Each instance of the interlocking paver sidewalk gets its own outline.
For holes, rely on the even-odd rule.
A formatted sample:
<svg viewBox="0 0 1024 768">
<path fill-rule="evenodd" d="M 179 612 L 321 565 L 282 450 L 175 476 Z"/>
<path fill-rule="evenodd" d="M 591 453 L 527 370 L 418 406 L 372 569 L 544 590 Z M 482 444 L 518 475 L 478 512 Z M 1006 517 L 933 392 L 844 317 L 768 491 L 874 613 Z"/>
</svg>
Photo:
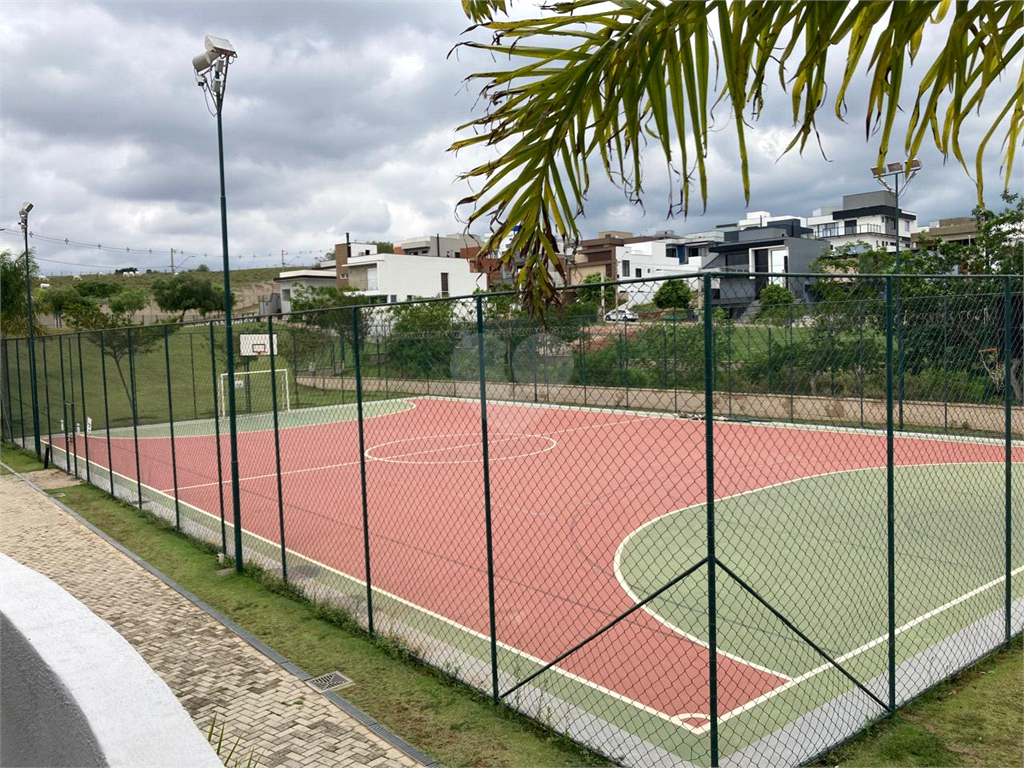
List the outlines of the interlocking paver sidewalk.
<svg viewBox="0 0 1024 768">
<path fill-rule="evenodd" d="M 46 496 L 13 475 L 0 476 L 0 551 L 55 581 L 128 640 L 151 667 L 167 683 L 204 734 L 214 716 L 225 725 L 225 744 L 241 737 L 239 751 L 245 758 L 253 748 L 260 768 L 339 765 L 352 766 L 415 766 L 415 762 L 235 634 L 228 628 L 77 521 Z"/>
</svg>

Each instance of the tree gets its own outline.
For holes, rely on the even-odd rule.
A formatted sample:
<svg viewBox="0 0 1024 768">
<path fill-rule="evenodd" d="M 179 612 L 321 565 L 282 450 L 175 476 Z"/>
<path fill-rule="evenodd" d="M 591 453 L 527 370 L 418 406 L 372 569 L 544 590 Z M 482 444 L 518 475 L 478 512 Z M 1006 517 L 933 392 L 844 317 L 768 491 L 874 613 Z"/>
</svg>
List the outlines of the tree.
<svg viewBox="0 0 1024 768">
<path fill-rule="evenodd" d="M 74 288 L 80 296 L 89 298 L 102 299 L 106 299 L 117 294 L 125 287 L 121 284 L 97 279 L 81 280 L 74 283 Z"/>
<path fill-rule="evenodd" d="M 669 213 L 688 213 L 694 187 L 706 206 L 709 181 L 707 161 L 713 110 L 721 105 L 736 136 L 745 201 L 751 199 L 746 133 L 766 105 L 765 87 L 777 76 L 792 103 L 794 134 L 785 151 L 804 148 L 816 134 L 820 111 L 831 105 L 840 120 L 848 113 L 847 95 L 854 78 L 868 78 L 865 134 L 877 137 L 877 166 L 888 160 L 891 141 L 902 139 L 899 155 L 909 165 L 929 137 L 945 158 L 951 153 L 970 174 L 960 132 L 966 118 L 981 108 L 1000 72 L 1017 70 L 1022 59 L 1024 2 L 787 2 L 662 2 L 654 0 L 609 4 L 592 0 L 567 0 L 523 20 L 497 20 L 508 9 L 506 0 L 464 0 L 467 16 L 494 35 L 490 41 L 461 43 L 522 65 L 476 73 L 468 79 L 481 81 L 486 114 L 459 127 L 465 136 L 450 148 L 502 146 L 501 154 L 463 173 L 460 178 L 474 182 L 475 192 L 459 202 L 473 207 L 466 224 L 489 221 L 491 231 L 480 256 L 494 256 L 504 242 L 506 256 L 526 259 L 518 279 L 537 309 L 557 298 L 549 270 L 561 270 L 557 242 L 578 240 L 577 219 L 584 214 L 591 167 L 599 165 L 632 203 L 643 204 L 644 185 L 642 154 L 655 146 L 668 164 L 671 181 Z M 1024 127 L 1024 90 L 1018 84 L 1005 103 L 996 104 L 995 121 L 974 148 L 979 202 L 983 199 L 982 161 L 994 135 L 1000 130 L 1006 188 Z M 949 24 L 929 61 L 921 62 L 924 30 L 944 22 Z M 927 71 L 916 93 L 905 94 L 904 78 L 909 58 Z M 905 110 L 910 116 L 903 136 L 894 135 L 896 115 Z M 834 59 L 845 47 L 845 66 L 837 70 Z"/>
<path fill-rule="evenodd" d="M 600 288 L 594 285 L 605 281 L 605 277 L 601 274 L 593 273 L 584 278 L 581 284 L 574 288 L 577 301 L 599 306 L 603 303 L 607 309 L 615 305 L 615 287 L 611 285 Z"/>
<path fill-rule="evenodd" d="M 185 314 L 190 310 L 196 310 L 203 318 L 210 312 L 224 311 L 224 292 L 221 286 L 214 285 L 209 277 L 200 276 L 194 272 L 181 272 L 169 278 L 159 278 L 154 281 L 152 288 L 154 297 L 160 309 L 166 312 L 180 312 L 180 319 L 184 319 Z"/>
<path fill-rule="evenodd" d="M 62 322 L 62 316 L 69 307 L 76 306 L 84 306 L 96 304 L 94 300 L 79 293 L 74 286 L 66 284 L 50 288 L 40 294 L 36 306 L 37 311 L 49 313 L 54 317 L 55 325 L 60 328 Z"/>
<path fill-rule="evenodd" d="M 123 291 L 111 297 L 108 301 L 108 305 L 113 314 L 124 317 L 130 322 L 134 322 L 135 313 L 142 311 L 149 303 L 149 294 L 143 289 L 136 289 Z"/>
<path fill-rule="evenodd" d="M 784 286 L 773 284 L 769 284 L 762 289 L 758 297 L 760 304 L 756 319 L 779 325 L 789 318 L 795 299 L 794 294 Z"/>
<path fill-rule="evenodd" d="M 80 304 L 68 307 L 65 312 L 68 323 L 77 330 L 94 332 L 83 334 L 88 341 L 98 347 L 102 347 L 103 354 L 111 358 L 114 363 L 129 403 L 135 405 L 124 366 L 130 352 L 133 358 L 151 351 L 163 340 L 162 329 L 158 326 L 133 326 L 127 313 L 120 313 L 113 310 L 106 311 L 94 304 Z"/>
<path fill-rule="evenodd" d="M 658 289 L 654 296 L 654 305 L 660 309 L 689 309 L 694 298 L 695 293 L 688 283 L 681 279 L 665 281 Z"/>
<path fill-rule="evenodd" d="M 24 252 L 15 258 L 8 249 L 0 253 L 0 283 L 4 287 L 0 293 L 0 327 L 4 335 L 28 335 L 28 319 L 25 270 L 26 261 Z M 36 276 L 38 269 L 36 263 L 30 252 L 27 261 L 31 276 Z"/>
<path fill-rule="evenodd" d="M 371 244 L 376 245 L 378 253 L 394 253 L 394 243 L 387 241 L 371 241 Z"/>
</svg>

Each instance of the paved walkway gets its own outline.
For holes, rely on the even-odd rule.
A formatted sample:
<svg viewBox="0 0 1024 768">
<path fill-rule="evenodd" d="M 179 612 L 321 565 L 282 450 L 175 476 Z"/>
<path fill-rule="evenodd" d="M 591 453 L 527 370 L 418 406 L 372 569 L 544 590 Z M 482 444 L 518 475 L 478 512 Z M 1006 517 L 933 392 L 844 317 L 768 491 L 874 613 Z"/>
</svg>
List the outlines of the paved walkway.
<svg viewBox="0 0 1024 768">
<path fill-rule="evenodd" d="M 258 768 L 340 765 L 349 766 L 415 766 L 415 762 L 174 590 L 74 519 L 47 497 L 13 475 L 0 476 L 0 551 L 52 579 L 125 637 L 171 689 L 205 734 L 213 717 L 225 725 L 225 743 L 232 744 L 240 736 L 239 754 L 245 759 L 254 749 Z"/>
</svg>

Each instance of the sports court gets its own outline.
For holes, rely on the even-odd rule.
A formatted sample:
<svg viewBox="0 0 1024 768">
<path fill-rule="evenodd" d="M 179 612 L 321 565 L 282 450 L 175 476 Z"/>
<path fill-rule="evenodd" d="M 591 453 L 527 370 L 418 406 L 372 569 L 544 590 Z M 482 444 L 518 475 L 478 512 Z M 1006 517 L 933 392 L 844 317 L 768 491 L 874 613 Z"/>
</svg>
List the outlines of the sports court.
<svg viewBox="0 0 1024 768">
<path fill-rule="evenodd" d="M 696 565 L 691 574 L 508 697 L 510 703 L 556 725 L 589 712 L 592 727 L 617 735 L 622 752 L 641 750 L 705 764 L 709 701 L 706 491 L 704 421 L 635 412 L 491 402 L 487 403 L 494 572 L 494 617 L 502 692 L 609 624 L 641 600 Z M 290 578 L 315 596 L 339 601 L 364 623 L 367 555 L 378 631 L 399 636 L 424 658 L 477 687 L 490 691 L 490 622 L 480 404 L 470 399 L 416 397 L 364 402 L 367 554 L 356 405 L 282 411 L 280 418 L 280 491 Z M 878 431 L 716 421 L 714 442 L 717 557 L 814 643 L 881 698 L 888 657 L 886 435 Z M 978 644 L 1003 631 L 1006 449 L 1002 440 L 902 434 L 894 442 L 897 662 L 912 665 L 918 653 L 950 639 L 977 635 Z M 879 712 L 831 663 L 717 568 L 718 708 L 724 757 L 742 750 L 842 696 L 858 696 L 869 716 Z M 213 419 L 175 423 L 174 462 L 167 424 L 138 427 L 138 477 L 150 510 L 173 519 L 176 480 L 181 519 L 219 542 L 222 497 L 230 529 L 231 503 L 226 426 L 221 425 L 222 480 L 218 475 Z M 239 417 L 240 495 L 246 554 L 271 567 L 278 561 L 281 525 L 272 420 L 261 414 Z M 136 439 L 131 428 L 76 437 L 66 458 L 63 437 L 53 437 L 58 461 L 79 462 L 104 479 L 110 466 L 123 497 L 136 486 Z M 1014 631 L 1024 625 L 1024 537 L 1014 536 L 1010 557 Z M 1014 530 L 1024 525 L 1024 477 L 1015 470 L 1012 489 Z M 948 674 L 939 662 L 911 688 Z M 1024 463 L 1024 445 L 1012 445 L 1012 463 Z M 958 664 L 955 649 L 943 653 L 949 665 Z"/>
</svg>

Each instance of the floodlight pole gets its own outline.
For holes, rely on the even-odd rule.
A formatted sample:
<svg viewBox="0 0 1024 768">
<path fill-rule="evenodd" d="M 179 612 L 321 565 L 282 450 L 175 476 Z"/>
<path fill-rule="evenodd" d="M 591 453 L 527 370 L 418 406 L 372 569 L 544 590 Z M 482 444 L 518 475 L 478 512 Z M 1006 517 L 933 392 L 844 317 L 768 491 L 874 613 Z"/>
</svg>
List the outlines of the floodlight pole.
<svg viewBox="0 0 1024 768">
<path fill-rule="evenodd" d="M 28 351 L 31 383 L 30 387 L 33 417 L 34 446 L 37 457 L 42 457 L 35 357 L 35 341 L 31 278 L 31 267 L 28 238 L 28 217 L 31 206 L 26 203 L 21 212 L 20 221 L 24 236 L 28 332 Z"/>
<path fill-rule="evenodd" d="M 222 241 L 222 249 L 226 347 L 226 376 L 230 382 L 227 388 L 227 407 L 229 422 L 229 435 L 234 542 L 235 573 L 243 573 L 242 533 L 240 507 L 240 478 L 238 456 L 235 384 L 234 343 L 232 321 L 232 300 L 230 284 L 230 266 L 229 259 L 222 114 L 228 69 L 231 60 L 236 54 L 226 41 L 207 36 L 207 53 L 193 59 L 200 85 L 212 95 L 217 123 Z M 212 84 L 205 73 L 212 70 Z"/>
</svg>

